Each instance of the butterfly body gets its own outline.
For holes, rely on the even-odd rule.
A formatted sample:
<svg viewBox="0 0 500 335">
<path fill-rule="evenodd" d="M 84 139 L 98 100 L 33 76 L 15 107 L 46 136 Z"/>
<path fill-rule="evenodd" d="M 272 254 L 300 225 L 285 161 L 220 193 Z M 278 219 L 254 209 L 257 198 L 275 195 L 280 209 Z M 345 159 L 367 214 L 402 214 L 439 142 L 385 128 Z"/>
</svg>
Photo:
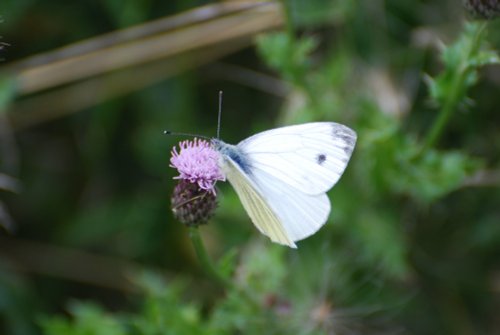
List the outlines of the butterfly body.
<svg viewBox="0 0 500 335">
<path fill-rule="evenodd" d="M 218 139 L 212 139 L 212 146 L 220 153 L 219 166 L 222 171 L 237 193 L 246 211 L 257 228 L 274 242 L 296 248 L 295 242 L 311 235 L 326 223 L 330 210 L 330 202 L 326 193 L 339 179 L 348 163 L 356 142 L 356 133 L 349 128 L 335 122 L 316 122 L 273 129 L 259 133 L 244 140 L 236 145 L 227 144 Z"/>
<path fill-rule="evenodd" d="M 251 166 L 248 159 L 246 154 L 240 150 L 237 146 L 226 143 L 219 139 L 212 139 L 212 144 L 217 151 L 221 154 L 221 160 L 223 160 L 219 162 L 219 165 L 223 171 L 226 169 L 227 160 L 231 160 L 236 164 L 246 173 L 251 173 Z"/>
</svg>

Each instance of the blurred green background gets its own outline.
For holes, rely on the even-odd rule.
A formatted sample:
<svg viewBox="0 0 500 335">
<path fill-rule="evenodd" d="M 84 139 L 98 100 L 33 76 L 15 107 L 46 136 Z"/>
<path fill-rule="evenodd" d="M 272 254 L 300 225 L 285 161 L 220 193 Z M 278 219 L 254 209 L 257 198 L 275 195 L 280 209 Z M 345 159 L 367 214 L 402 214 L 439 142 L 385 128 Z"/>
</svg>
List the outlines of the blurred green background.
<svg viewBox="0 0 500 335">
<path fill-rule="evenodd" d="M 494 20 L 473 22 L 460 1 L 400 1 L 289 0 L 283 8 L 280 2 L 236 1 L 223 2 L 134 0 L 68 1 L 1 0 L 0 11 L 0 334 L 437 334 L 500 334 L 500 118 L 498 112 L 500 73 L 495 50 L 500 47 L 499 23 Z M 256 132 L 282 125 L 323 120 L 344 123 L 358 132 L 358 143 L 344 176 L 331 192 L 332 210 L 329 222 L 315 235 L 299 243 L 296 251 L 272 243 L 254 228 L 231 187 L 219 184 L 219 209 L 209 224 L 199 229 L 210 255 L 233 285 L 222 288 L 202 271 L 185 227 L 171 217 L 170 198 L 176 172 L 169 167 L 170 150 L 181 138 L 163 136 L 163 129 L 212 136 L 216 135 L 218 90 L 224 91 L 221 138 L 233 144 Z M 484 1 L 465 1 L 481 12 Z"/>
</svg>

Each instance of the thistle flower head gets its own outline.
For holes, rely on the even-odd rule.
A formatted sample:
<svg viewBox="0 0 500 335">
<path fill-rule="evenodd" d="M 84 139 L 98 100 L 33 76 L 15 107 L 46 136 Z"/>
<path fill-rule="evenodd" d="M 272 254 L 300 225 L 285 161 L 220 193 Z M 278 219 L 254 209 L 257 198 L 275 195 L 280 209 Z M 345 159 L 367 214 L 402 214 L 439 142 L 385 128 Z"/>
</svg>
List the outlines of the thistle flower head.
<svg viewBox="0 0 500 335">
<path fill-rule="evenodd" d="M 172 156 L 170 160 L 170 166 L 177 169 L 180 175 L 173 179 L 181 179 L 197 185 L 200 189 L 215 193 L 215 183 L 219 180 L 224 181 L 225 177 L 220 170 L 218 165 L 219 153 L 213 149 L 209 142 L 195 138 L 192 142 L 188 140 L 179 143 L 179 153 L 175 146 L 172 150 Z"/>
</svg>

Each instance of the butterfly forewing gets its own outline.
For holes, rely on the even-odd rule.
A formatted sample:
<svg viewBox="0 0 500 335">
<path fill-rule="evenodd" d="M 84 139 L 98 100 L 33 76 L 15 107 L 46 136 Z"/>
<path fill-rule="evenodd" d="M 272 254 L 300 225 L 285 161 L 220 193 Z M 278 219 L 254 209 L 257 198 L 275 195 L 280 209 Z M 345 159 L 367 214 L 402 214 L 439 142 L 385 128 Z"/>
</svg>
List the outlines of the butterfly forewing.
<svg viewBox="0 0 500 335">
<path fill-rule="evenodd" d="M 239 143 L 238 148 L 247 155 L 256 174 L 261 170 L 301 192 L 312 195 L 326 192 L 338 181 L 348 163 L 356 141 L 356 133 L 347 127 L 333 122 L 317 122 L 274 129 L 257 134 Z"/>
</svg>

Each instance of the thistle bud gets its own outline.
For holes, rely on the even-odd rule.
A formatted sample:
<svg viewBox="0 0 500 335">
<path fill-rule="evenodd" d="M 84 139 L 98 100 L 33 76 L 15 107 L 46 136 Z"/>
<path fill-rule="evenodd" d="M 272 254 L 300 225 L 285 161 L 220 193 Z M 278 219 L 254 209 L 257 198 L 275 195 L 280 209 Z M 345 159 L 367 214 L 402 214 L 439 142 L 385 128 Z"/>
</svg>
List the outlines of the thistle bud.
<svg viewBox="0 0 500 335">
<path fill-rule="evenodd" d="M 500 13 L 500 0 L 464 0 L 463 3 L 464 7 L 472 18 L 479 19 L 493 19 L 499 17 Z"/>
<path fill-rule="evenodd" d="M 200 188 L 197 184 L 189 182 L 185 180 L 181 180 L 174 189 L 171 199 L 171 206 L 174 217 L 182 223 L 188 226 L 196 226 L 207 223 L 208 221 L 213 215 L 217 206 L 217 199 L 214 193 Z"/>
</svg>

